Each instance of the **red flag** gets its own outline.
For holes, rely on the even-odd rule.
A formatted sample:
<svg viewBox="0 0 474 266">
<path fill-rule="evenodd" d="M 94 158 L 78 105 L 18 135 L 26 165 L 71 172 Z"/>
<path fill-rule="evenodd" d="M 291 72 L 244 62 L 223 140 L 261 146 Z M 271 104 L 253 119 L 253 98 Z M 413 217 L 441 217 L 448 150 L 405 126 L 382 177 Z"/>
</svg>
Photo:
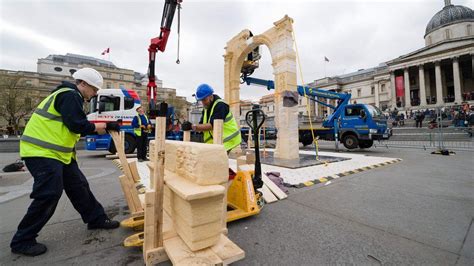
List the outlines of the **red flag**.
<svg viewBox="0 0 474 266">
<path fill-rule="evenodd" d="M 102 55 L 104 55 L 110 52 L 110 48 L 105 49 L 102 53 Z"/>
</svg>

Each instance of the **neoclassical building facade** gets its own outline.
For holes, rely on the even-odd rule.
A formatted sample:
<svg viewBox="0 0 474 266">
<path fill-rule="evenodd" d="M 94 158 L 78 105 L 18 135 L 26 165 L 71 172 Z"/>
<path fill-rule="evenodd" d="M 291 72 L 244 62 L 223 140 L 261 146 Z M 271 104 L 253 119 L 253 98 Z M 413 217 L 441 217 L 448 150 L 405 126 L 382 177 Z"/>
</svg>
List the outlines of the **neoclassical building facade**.
<svg viewBox="0 0 474 266">
<path fill-rule="evenodd" d="M 431 18 L 427 25 L 424 36 L 425 42 L 425 47 L 381 64 L 376 67 L 342 75 L 315 80 L 309 86 L 341 92 L 351 93 L 353 102 L 375 105 L 383 110 L 392 110 L 396 107 L 399 110 L 435 108 L 433 107 L 458 105 L 464 102 L 474 103 L 474 11 L 468 7 L 451 4 L 451 0 L 445 0 L 445 6 Z M 321 116 L 330 111 L 325 107 L 319 107 L 312 109 L 316 116 Z"/>
</svg>

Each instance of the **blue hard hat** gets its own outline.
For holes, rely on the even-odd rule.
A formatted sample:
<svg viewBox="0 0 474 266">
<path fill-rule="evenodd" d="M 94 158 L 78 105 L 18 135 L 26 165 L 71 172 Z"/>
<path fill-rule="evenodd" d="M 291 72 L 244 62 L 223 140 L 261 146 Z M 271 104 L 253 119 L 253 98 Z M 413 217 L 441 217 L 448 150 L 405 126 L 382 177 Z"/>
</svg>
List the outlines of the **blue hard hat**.
<svg viewBox="0 0 474 266">
<path fill-rule="evenodd" d="M 196 92 L 196 98 L 199 102 L 200 101 L 209 96 L 213 94 L 214 92 L 214 91 L 211 86 L 210 86 L 207 84 L 202 84 L 198 86 Z"/>
</svg>

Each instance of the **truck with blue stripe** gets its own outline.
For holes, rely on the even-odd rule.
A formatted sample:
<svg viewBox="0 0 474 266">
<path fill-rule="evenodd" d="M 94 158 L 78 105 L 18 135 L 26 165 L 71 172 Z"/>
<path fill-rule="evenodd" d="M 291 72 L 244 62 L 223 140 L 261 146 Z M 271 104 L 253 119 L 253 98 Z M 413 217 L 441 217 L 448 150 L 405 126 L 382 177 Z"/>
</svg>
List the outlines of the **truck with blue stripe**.
<svg viewBox="0 0 474 266">
<path fill-rule="evenodd" d="M 122 87 L 119 89 L 103 89 L 98 91 L 97 96 L 91 99 L 89 107 L 89 112 L 87 117 L 90 122 L 97 123 L 103 123 L 120 121 L 121 129 L 125 134 L 125 151 L 127 154 L 135 152 L 137 144 L 136 137 L 132 125 L 133 118 L 137 115 L 136 108 L 141 105 L 141 101 L 137 92 L 131 89 L 126 89 Z M 95 134 L 86 136 L 86 150 L 107 150 L 113 154 L 117 151 L 110 135 L 106 134 L 102 135 Z M 167 130 L 167 139 L 178 140 L 182 140 L 182 131 Z M 174 117 L 174 107 L 168 107 L 168 120 L 173 121 Z M 153 131 L 149 136 L 151 140 L 154 136 Z M 151 123 L 155 125 L 155 119 L 150 119 Z"/>
</svg>

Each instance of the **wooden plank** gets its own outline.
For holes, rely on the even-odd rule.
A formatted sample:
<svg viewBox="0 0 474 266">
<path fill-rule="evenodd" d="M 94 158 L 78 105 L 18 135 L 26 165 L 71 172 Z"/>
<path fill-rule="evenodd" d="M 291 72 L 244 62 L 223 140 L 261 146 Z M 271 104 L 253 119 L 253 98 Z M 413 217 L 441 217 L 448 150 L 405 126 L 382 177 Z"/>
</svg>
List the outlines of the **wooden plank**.
<svg viewBox="0 0 474 266">
<path fill-rule="evenodd" d="M 221 119 L 216 119 L 214 120 L 213 129 L 213 143 L 222 145 L 223 143 L 223 120 Z"/>
<path fill-rule="evenodd" d="M 134 183 L 133 184 L 132 178 L 123 175 L 123 180 L 125 185 L 128 190 L 131 200 L 131 201 L 135 207 L 135 211 L 137 212 L 139 211 L 143 211 L 143 208 L 140 200 L 138 195 L 139 195 Z"/>
<path fill-rule="evenodd" d="M 154 204 L 155 196 L 156 192 L 153 190 L 149 190 L 145 195 L 145 205 L 144 228 L 144 236 L 143 251 L 143 255 L 146 262 L 147 260 L 147 251 L 155 248 L 155 237 L 156 233 L 155 218 L 155 208 Z"/>
<path fill-rule="evenodd" d="M 187 201 L 199 199 L 221 195 L 223 195 L 225 190 L 224 186 L 220 185 L 216 185 L 202 186 L 195 184 L 192 182 L 179 176 L 172 172 L 166 170 L 166 182 L 169 188 L 183 199 L 187 200 Z"/>
<path fill-rule="evenodd" d="M 271 203 L 277 201 L 278 201 L 278 199 L 271 191 L 268 187 L 267 185 L 263 184 L 262 188 L 258 189 L 262 192 L 263 196 L 264 199 L 266 203 Z"/>
<path fill-rule="evenodd" d="M 183 131 L 183 141 L 186 142 L 190 142 L 191 138 L 191 131 Z"/>
<path fill-rule="evenodd" d="M 117 159 L 119 158 L 118 154 L 107 154 L 109 155 L 105 155 L 106 160 L 107 159 L 112 159 L 110 160 Z M 135 154 L 126 154 L 124 155 L 128 158 L 136 158 L 137 155 Z"/>
<path fill-rule="evenodd" d="M 166 117 L 156 117 L 156 128 L 154 156 L 154 164 L 153 181 L 154 187 L 152 188 L 156 191 L 154 201 L 154 208 L 155 216 L 154 216 L 156 228 L 154 238 L 154 248 L 163 247 L 163 238 L 162 234 L 163 228 L 163 198 L 164 176 L 165 143 L 166 125 Z"/>
<path fill-rule="evenodd" d="M 114 131 L 109 131 L 110 135 L 111 135 L 115 145 L 121 164 L 122 168 L 122 170 L 126 176 L 132 178 L 132 176 L 128 163 L 127 159 L 125 155 L 124 148 L 121 138 L 118 132 Z"/>
<path fill-rule="evenodd" d="M 242 259 L 245 258 L 245 252 L 238 246 L 230 240 L 225 236 L 221 235 L 219 240 L 218 243 L 211 247 L 211 250 L 219 256 L 222 260 L 225 265 L 230 264 L 237 261 Z"/>
<path fill-rule="evenodd" d="M 122 176 L 119 176 L 120 183 L 124 194 L 127 202 L 127 204 L 131 213 L 135 213 L 136 212 L 136 208 L 134 203 L 132 199 L 131 198 L 130 192 L 128 188 L 128 186 L 126 182 L 126 178 L 124 175 L 120 175 Z"/>
<path fill-rule="evenodd" d="M 145 263 L 147 266 L 150 265 L 154 265 L 169 260 L 169 259 L 165 250 L 163 247 L 153 249 L 144 251 L 145 255 Z"/>
<path fill-rule="evenodd" d="M 129 163 L 129 165 L 131 172 L 133 180 L 135 183 L 139 182 L 141 178 L 140 177 L 139 172 L 138 174 L 137 161 L 133 161 Z"/>
<path fill-rule="evenodd" d="M 217 255 L 209 248 L 193 252 L 186 245 L 180 237 L 173 238 L 164 240 L 164 247 L 167 253 L 167 254 L 173 265 L 223 265 L 222 259 Z"/>
<path fill-rule="evenodd" d="M 275 194 L 278 199 L 283 199 L 287 198 L 287 194 L 281 190 L 278 186 L 265 175 L 262 175 L 262 181 L 263 181 L 265 185 L 267 185 L 270 190 Z"/>
</svg>

